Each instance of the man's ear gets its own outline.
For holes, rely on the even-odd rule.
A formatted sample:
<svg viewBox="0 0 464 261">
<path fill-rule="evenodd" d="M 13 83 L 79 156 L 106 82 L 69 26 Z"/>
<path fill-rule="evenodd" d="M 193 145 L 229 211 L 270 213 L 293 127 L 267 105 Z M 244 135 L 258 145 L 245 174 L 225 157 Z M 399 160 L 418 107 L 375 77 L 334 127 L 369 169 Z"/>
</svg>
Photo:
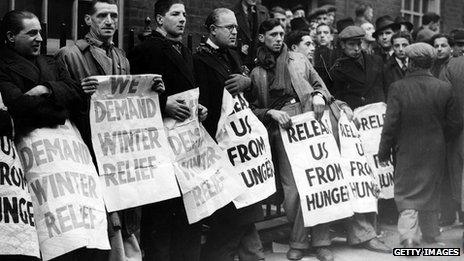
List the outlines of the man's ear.
<svg viewBox="0 0 464 261">
<path fill-rule="evenodd" d="M 341 41 L 339 42 L 341 49 L 345 49 L 345 44 L 347 44 L 343 41 Z"/>
<path fill-rule="evenodd" d="M 259 42 L 264 43 L 264 37 L 265 39 L 264 34 L 259 34 L 258 37 Z"/>
<path fill-rule="evenodd" d="M 91 26 L 92 21 L 91 20 L 91 16 L 88 14 L 86 14 L 84 18 L 84 20 L 87 26 Z"/>
<path fill-rule="evenodd" d="M 6 33 L 7 42 L 8 41 L 10 43 L 14 44 L 15 40 L 14 37 L 15 39 L 15 34 L 13 32 L 9 31 Z"/>
<path fill-rule="evenodd" d="M 157 14 L 155 18 L 155 20 L 158 26 L 159 26 L 163 25 L 163 21 L 164 19 L 162 15 L 158 14 Z"/>
</svg>

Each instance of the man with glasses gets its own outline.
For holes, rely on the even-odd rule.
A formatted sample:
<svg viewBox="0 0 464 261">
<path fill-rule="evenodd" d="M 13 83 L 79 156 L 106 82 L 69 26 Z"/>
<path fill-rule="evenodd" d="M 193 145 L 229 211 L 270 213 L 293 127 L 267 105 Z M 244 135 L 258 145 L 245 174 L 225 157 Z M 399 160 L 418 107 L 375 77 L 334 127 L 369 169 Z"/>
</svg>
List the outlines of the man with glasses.
<svg viewBox="0 0 464 261">
<path fill-rule="evenodd" d="M 216 136 L 217 127 L 221 112 L 223 92 L 226 90 L 234 95 L 249 89 L 252 80 L 247 76 L 248 70 L 242 64 L 239 54 L 233 50 L 237 41 L 237 21 L 233 12 L 225 8 L 217 8 L 206 18 L 205 26 L 209 33 L 206 43 L 201 45 L 194 56 L 195 79 L 200 89 L 200 103 L 207 107 L 209 113 L 208 117 L 203 123 L 206 129 L 212 137 Z M 264 260 L 263 247 L 254 223 L 263 219 L 262 209 L 259 203 L 238 210 L 232 202 L 215 213 L 207 220 L 210 227 L 207 240 L 202 249 L 202 261 L 233 261 L 235 255 L 239 255 L 239 260 L 246 261 Z"/>
</svg>

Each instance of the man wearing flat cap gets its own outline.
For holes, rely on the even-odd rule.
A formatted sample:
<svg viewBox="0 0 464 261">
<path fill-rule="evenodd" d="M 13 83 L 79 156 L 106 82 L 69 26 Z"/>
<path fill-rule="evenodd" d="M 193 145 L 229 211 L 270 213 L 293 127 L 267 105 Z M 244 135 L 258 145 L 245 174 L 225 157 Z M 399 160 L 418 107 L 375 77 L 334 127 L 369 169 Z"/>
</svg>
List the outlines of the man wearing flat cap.
<svg viewBox="0 0 464 261">
<path fill-rule="evenodd" d="M 353 109 L 369 104 L 384 101 L 385 99 L 383 79 L 383 63 L 380 57 L 363 52 L 361 48 L 361 41 L 365 34 L 364 30 L 357 26 L 348 26 L 338 35 L 339 43 L 341 49 L 344 53 L 335 62 L 330 71 L 333 82 L 333 94 L 337 99 L 345 101 Z"/>
<path fill-rule="evenodd" d="M 405 247 L 413 247 L 418 245 L 420 241 L 420 230 L 422 234 L 422 240 L 428 243 L 434 243 L 439 235 L 438 216 L 440 182 L 446 166 L 446 142 L 455 138 L 461 133 L 463 121 L 461 110 L 453 94 L 451 85 L 434 77 L 430 70 L 437 52 L 431 45 L 424 43 L 416 43 L 405 48 L 405 52 L 409 60 L 409 71 L 405 78 L 394 83 L 390 86 L 385 121 L 378 153 L 379 161 L 383 164 L 389 160 L 392 153 L 395 159 L 395 180 L 394 197 L 399 212 L 398 227 L 401 244 Z"/>
</svg>

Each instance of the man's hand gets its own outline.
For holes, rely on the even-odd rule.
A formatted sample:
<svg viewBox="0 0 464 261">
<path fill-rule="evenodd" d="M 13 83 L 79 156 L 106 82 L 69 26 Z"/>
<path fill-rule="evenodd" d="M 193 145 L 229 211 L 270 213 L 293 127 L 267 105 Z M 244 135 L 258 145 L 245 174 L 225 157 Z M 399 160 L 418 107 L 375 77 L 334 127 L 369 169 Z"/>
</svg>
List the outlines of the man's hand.
<svg viewBox="0 0 464 261">
<path fill-rule="evenodd" d="M 353 121 L 354 116 L 353 112 L 349 106 L 345 105 L 340 108 L 343 110 L 346 115 L 348 120 L 351 121 Z"/>
<path fill-rule="evenodd" d="M 47 86 L 42 85 L 38 85 L 36 86 L 24 94 L 31 96 L 38 96 L 46 94 L 50 94 L 51 93 L 49 89 L 49 88 L 45 87 Z"/>
<path fill-rule="evenodd" d="M 226 90 L 228 90 L 231 95 L 235 96 L 235 95 L 249 87 L 251 84 L 251 80 L 249 77 L 239 74 L 232 74 L 229 79 L 225 82 L 225 86 Z"/>
<path fill-rule="evenodd" d="M 82 78 L 81 85 L 81 86 L 85 94 L 91 95 L 95 92 L 99 85 L 98 80 L 95 78 L 91 76 L 83 79 Z"/>
<path fill-rule="evenodd" d="M 292 125 L 291 118 L 287 112 L 272 109 L 267 112 L 276 122 L 278 122 L 281 127 L 285 129 L 287 129 L 291 127 Z"/>
<path fill-rule="evenodd" d="M 184 121 L 190 117 L 190 112 L 189 108 L 185 105 L 185 101 L 181 100 L 169 100 L 169 98 L 166 104 L 165 111 L 166 115 L 179 121 Z"/>
<path fill-rule="evenodd" d="M 313 98 L 313 110 L 315 114 L 316 119 L 319 120 L 322 118 L 325 109 L 326 103 L 325 105 L 325 101 L 322 95 L 318 93 L 319 94 L 314 95 Z"/>
<path fill-rule="evenodd" d="M 153 81 L 153 83 L 151 87 L 152 91 L 154 91 L 160 93 L 164 92 L 165 91 L 165 87 L 164 83 L 162 79 L 162 78 L 161 74 L 160 76 L 154 77 L 152 81 Z"/>
<path fill-rule="evenodd" d="M 207 119 L 208 112 L 207 108 L 200 104 L 198 104 L 198 111 L 199 121 L 202 122 Z"/>
</svg>

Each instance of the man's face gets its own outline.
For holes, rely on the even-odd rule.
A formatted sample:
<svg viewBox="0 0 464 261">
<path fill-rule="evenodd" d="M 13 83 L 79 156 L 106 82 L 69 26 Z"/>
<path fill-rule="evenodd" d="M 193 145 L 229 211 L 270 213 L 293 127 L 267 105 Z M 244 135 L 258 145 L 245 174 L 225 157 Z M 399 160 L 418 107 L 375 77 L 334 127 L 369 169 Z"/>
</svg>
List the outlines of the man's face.
<svg viewBox="0 0 464 261">
<path fill-rule="evenodd" d="M 387 28 L 380 32 L 377 37 L 378 43 L 385 49 L 390 48 L 391 46 L 391 38 L 394 33 L 394 32 L 391 28 Z"/>
<path fill-rule="evenodd" d="M 322 46 L 326 46 L 330 44 L 333 38 L 332 37 L 329 26 L 323 25 L 325 26 L 319 26 L 316 30 L 316 40 L 318 44 Z"/>
<path fill-rule="evenodd" d="M 185 29 L 186 23 L 186 15 L 185 8 L 183 4 L 173 4 L 164 16 L 158 17 L 158 23 L 160 23 L 163 30 L 167 32 L 167 34 L 176 37 L 183 35 Z"/>
<path fill-rule="evenodd" d="M 41 34 L 41 27 L 40 23 L 37 18 L 30 19 L 23 19 L 22 21 L 23 25 L 23 29 L 17 34 L 10 37 L 15 41 L 13 47 L 16 52 L 22 56 L 27 57 L 34 56 L 38 56 L 40 53 L 40 48 L 42 40 Z"/>
<path fill-rule="evenodd" d="M 393 49 L 396 57 L 400 59 L 402 59 L 406 57 L 404 50 L 410 43 L 409 42 L 406 38 L 395 38 L 393 41 Z"/>
<path fill-rule="evenodd" d="M 265 45 L 271 51 L 276 53 L 281 51 L 283 44 L 284 37 L 285 33 L 283 28 L 279 25 L 268 31 L 264 34 L 260 34 L 259 37 L 259 41 Z"/>
<path fill-rule="evenodd" d="M 284 15 L 280 13 L 273 13 L 273 18 L 277 19 L 280 23 L 283 28 L 285 28 L 287 24 L 287 17 Z"/>
<path fill-rule="evenodd" d="M 313 40 L 309 35 L 306 35 L 302 37 L 302 41 L 297 45 L 294 45 L 291 47 L 293 51 L 301 53 L 310 59 L 312 59 L 314 54 L 315 48 Z"/>
<path fill-rule="evenodd" d="M 316 22 L 319 24 L 327 24 L 327 20 L 328 20 L 327 14 L 322 14 L 318 16 L 317 15 Z"/>
<path fill-rule="evenodd" d="M 327 15 L 327 20 L 326 24 L 330 26 L 333 25 L 333 24 L 335 20 L 335 12 L 328 12 Z"/>
<path fill-rule="evenodd" d="M 374 26 L 370 23 L 366 22 L 361 25 L 361 28 L 366 32 L 365 39 L 370 42 L 376 41 L 375 40 L 372 35 L 375 31 L 375 30 Z"/>
<path fill-rule="evenodd" d="M 220 47 L 233 47 L 236 45 L 237 35 L 237 29 L 238 27 L 236 18 L 233 12 L 228 12 L 226 13 L 221 13 L 218 18 L 215 25 L 211 25 L 214 27 L 211 32 L 215 40 L 215 43 Z"/>
<path fill-rule="evenodd" d="M 361 39 L 349 39 L 351 40 L 341 41 L 341 46 L 346 56 L 353 58 L 358 58 L 361 54 Z"/>
<path fill-rule="evenodd" d="M 293 18 L 304 17 L 305 17 L 305 11 L 301 9 L 298 9 L 298 11 L 297 9 L 293 15 Z"/>
<path fill-rule="evenodd" d="M 293 14 L 291 10 L 286 10 L 286 15 L 288 22 L 293 19 Z"/>
<path fill-rule="evenodd" d="M 372 22 L 373 16 L 373 9 L 371 8 L 367 8 L 364 14 L 364 16 L 367 21 Z"/>
<path fill-rule="evenodd" d="M 464 42 L 456 42 L 455 45 L 455 49 L 458 53 L 459 52 L 461 53 L 458 55 L 463 55 L 464 53 Z"/>
<path fill-rule="evenodd" d="M 440 20 L 436 21 L 438 22 L 432 22 L 430 25 L 430 29 L 435 32 L 438 33 L 439 33 L 440 27 Z"/>
<path fill-rule="evenodd" d="M 445 59 L 450 57 L 452 49 L 448 42 L 448 39 L 444 37 L 442 37 L 434 40 L 434 48 L 436 49 L 437 53 L 437 58 L 440 59 Z"/>
<path fill-rule="evenodd" d="M 99 39 L 103 40 L 112 39 L 118 25 L 118 9 L 117 5 L 100 2 L 96 2 L 94 13 L 91 15 L 86 15 L 85 18 L 86 24 L 90 27 L 90 31 L 93 35 Z"/>
</svg>

